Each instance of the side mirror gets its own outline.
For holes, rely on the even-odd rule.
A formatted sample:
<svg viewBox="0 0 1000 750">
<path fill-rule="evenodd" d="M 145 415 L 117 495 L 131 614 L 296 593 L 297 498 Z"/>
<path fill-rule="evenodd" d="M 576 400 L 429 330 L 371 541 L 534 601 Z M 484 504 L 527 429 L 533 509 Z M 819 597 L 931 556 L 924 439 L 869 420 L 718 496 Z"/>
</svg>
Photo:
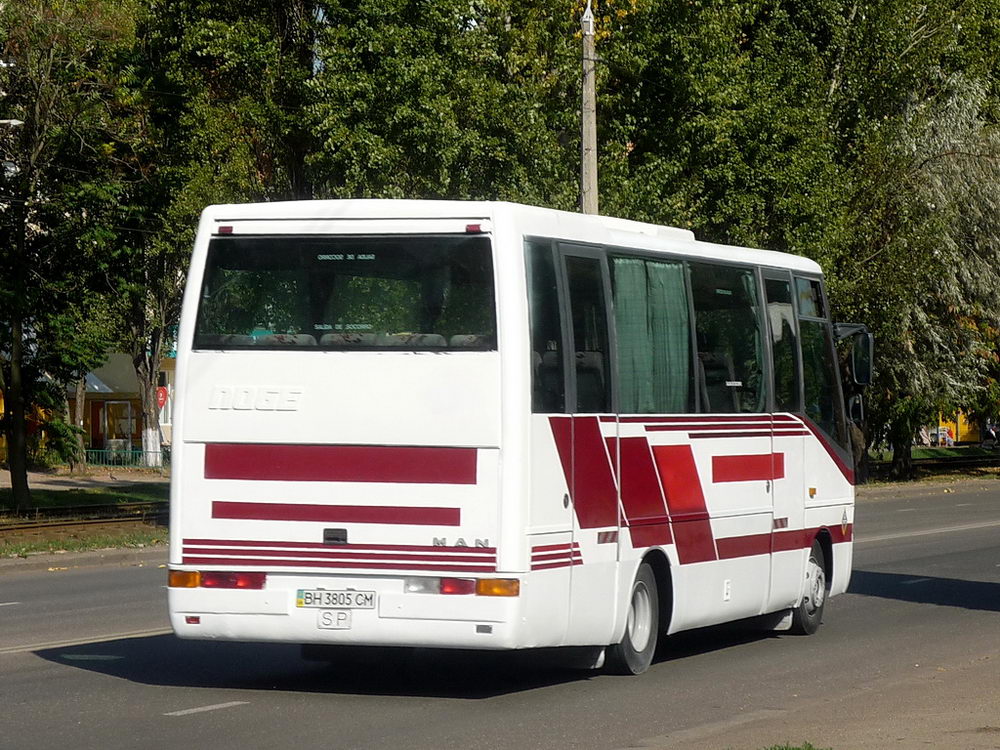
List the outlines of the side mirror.
<svg viewBox="0 0 1000 750">
<path fill-rule="evenodd" d="M 855 383 L 862 386 L 870 385 L 872 377 L 872 368 L 874 343 L 872 334 L 866 331 L 858 331 L 852 338 L 852 375 Z"/>
</svg>

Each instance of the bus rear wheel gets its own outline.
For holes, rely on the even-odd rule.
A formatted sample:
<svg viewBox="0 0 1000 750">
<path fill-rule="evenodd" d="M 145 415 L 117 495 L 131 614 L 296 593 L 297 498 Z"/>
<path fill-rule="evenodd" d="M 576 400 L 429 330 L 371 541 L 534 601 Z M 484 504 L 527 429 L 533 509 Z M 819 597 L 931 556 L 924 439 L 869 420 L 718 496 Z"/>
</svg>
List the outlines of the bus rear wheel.
<svg viewBox="0 0 1000 750">
<path fill-rule="evenodd" d="M 818 541 L 813 541 L 806 569 L 805 592 L 799 605 L 793 610 L 791 632 L 803 635 L 810 635 L 816 632 L 820 626 L 827 593 L 827 585 L 825 569 L 825 557 L 821 546 Z"/>
<path fill-rule="evenodd" d="M 659 626 L 659 608 L 657 588 L 655 576 L 649 564 L 641 563 L 630 593 L 626 626 L 624 636 L 620 642 L 608 648 L 606 658 L 606 670 L 612 674 L 635 675 L 645 672 L 650 665 L 656 648 Z"/>
</svg>

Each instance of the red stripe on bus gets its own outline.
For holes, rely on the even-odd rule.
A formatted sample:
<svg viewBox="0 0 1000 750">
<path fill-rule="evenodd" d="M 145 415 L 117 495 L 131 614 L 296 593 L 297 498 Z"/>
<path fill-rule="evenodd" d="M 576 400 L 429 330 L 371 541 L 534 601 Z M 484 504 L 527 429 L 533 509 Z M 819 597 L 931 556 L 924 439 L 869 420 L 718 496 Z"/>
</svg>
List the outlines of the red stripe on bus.
<svg viewBox="0 0 1000 750">
<path fill-rule="evenodd" d="M 687 445 L 671 446 L 653 446 L 655 464 L 665 492 L 668 511 L 673 521 L 672 528 L 679 561 L 683 564 L 717 559 L 717 555 L 706 505 L 691 446 Z"/>
<path fill-rule="evenodd" d="M 854 485 L 855 481 L 855 473 L 853 467 L 847 464 L 827 438 L 813 422 L 807 418 L 803 423 L 812 435 L 813 434 L 829 455 L 845 478 L 850 484 Z"/>
<path fill-rule="evenodd" d="M 617 490 L 606 445 L 600 430 L 599 417 L 551 417 L 550 423 L 580 529 L 618 526 L 618 509 Z"/>
<path fill-rule="evenodd" d="M 692 439 L 732 438 L 770 437 L 772 432 L 768 431 L 726 432 L 714 432 L 692 433 L 688 436 Z"/>
<path fill-rule="evenodd" d="M 765 414 L 742 416 L 674 416 L 670 417 L 648 416 L 635 416 L 621 417 L 619 421 L 630 423 L 735 423 L 770 421 L 772 416 Z"/>
<path fill-rule="evenodd" d="M 713 482 L 718 483 L 727 482 L 758 481 L 784 478 L 784 453 L 770 453 L 765 454 L 712 456 Z"/>
<path fill-rule="evenodd" d="M 205 447 L 205 479 L 365 482 L 440 484 L 476 484 L 477 462 L 477 449 L 421 446 L 377 446 L 208 443 Z"/>
<path fill-rule="evenodd" d="M 628 531 L 631 538 L 632 547 L 636 549 L 647 547 L 665 545 L 669 544 L 672 540 L 670 529 L 668 523 L 657 523 L 655 524 L 646 524 L 629 527 Z"/>
<path fill-rule="evenodd" d="M 495 561 L 493 556 L 454 555 L 415 554 L 403 556 L 397 554 L 350 550 L 331 549 L 327 551 L 311 550 L 288 550 L 276 551 L 274 555 L 290 556 L 312 559 L 331 559 L 385 561 L 412 560 L 416 562 L 455 562 L 490 563 Z M 209 548 L 184 548 L 183 553 L 207 556 L 259 557 L 268 554 L 266 550 L 254 549 Z"/>
<path fill-rule="evenodd" d="M 712 424 L 690 424 L 648 425 L 644 428 L 649 432 L 676 432 L 680 431 L 696 433 L 709 432 L 723 432 L 727 434 L 734 432 L 739 432 L 751 429 L 770 430 L 771 426 L 770 422 L 761 420 L 762 421 L 749 422 L 730 425 Z"/>
<path fill-rule="evenodd" d="M 226 546 L 255 548 L 260 547 L 272 547 L 280 549 L 288 548 L 292 549 L 301 548 L 305 549 L 318 548 L 340 548 L 379 551 L 409 551 L 420 552 L 433 551 L 443 553 L 454 552 L 464 554 L 477 554 L 488 555 L 496 553 L 496 547 L 453 547 L 441 545 L 410 545 L 364 544 L 332 545 L 320 542 L 274 541 L 210 539 L 183 539 L 183 546 Z"/>
<path fill-rule="evenodd" d="M 767 533 L 716 539 L 719 559 L 726 560 L 770 554 L 771 550 L 771 534 Z"/>
<path fill-rule="evenodd" d="M 619 439 L 619 445 L 621 468 L 621 499 L 628 525 L 660 524 L 663 530 L 654 534 L 657 539 L 661 539 L 665 530 L 666 539 L 655 543 L 660 544 L 670 543 L 671 538 L 667 522 L 667 508 L 648 441 L 642 437 Z M 632 533 L 634 547 L 636 534 Z"/>
<path fill-rule="evenodd" d="M 212 517 L 222 519 L 293 521 L 418 525 L 447 526 L 460 526 L 461 510 L 457 508 L 386 506 L 357 506 L 313 504 L 267 503 L 215 501 L 212 505 Z"/>
<path fill-rule="evenodd" d="M 492 564 L 476 564 L 454 565 L 420 563 L 415 565 L 404 561 L 396 563 L 379 563 L 367 562 L 360 564 L 343 561 L 313 560 L 300 560 L 264 557 L 254 558 L 216 558 L 192 556 L 183 558 L 183 565 L 219 565 L 249 567 L 260 567 L 264 566 L 281 567 L 344 568 L 371 570 L 419 570 L 444 571 L 495 572 L 496 566 Z"/>
<path fill-rule="evenodd" d="M 569 543 L 545 545 L 532 547 L 532 554 L 541 552 L 560 551 L 567 551 L 579 549 L 579 544 L 575 542 Z"/>
</svg>

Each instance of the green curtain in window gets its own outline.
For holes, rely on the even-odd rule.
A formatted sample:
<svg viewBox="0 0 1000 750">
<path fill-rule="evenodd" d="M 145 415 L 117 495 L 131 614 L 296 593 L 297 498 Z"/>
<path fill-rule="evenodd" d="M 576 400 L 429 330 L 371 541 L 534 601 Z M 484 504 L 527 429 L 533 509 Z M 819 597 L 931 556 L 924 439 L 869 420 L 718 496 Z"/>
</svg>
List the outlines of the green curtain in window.
<svg viewBox="0 0 1000 750">
<path fill-rule="evenodd" d="M 690 385 L 690 327 L 684 268 L 681 263 L 665 263 L 632 258 L 613 258 L 615 285 L 615 313 L 618 342 L 621 412 L 626 413 L 675 413 L 688 411 Z"/>
<path fill-rule="evenodd" d="M 646 262 L 640 259 L 628 258 L 613 258 L 615 289 L 615 313 L 618 353 L 620 400 L 621 413 L 650 413 L 653 409 L 653 353 L 647 312 L 648 304 Z"/>
<path fill-rule="evenodd" d="M 652 377 L 655 411 L 662 413 L 677 413 L 689 410 L 690 371 L 690 326 L 684 267 L 682 263 L 648 262 L 647 267 L 650 306 L 649 319 L 653 345 L 653 366 Z"/>
</svg>

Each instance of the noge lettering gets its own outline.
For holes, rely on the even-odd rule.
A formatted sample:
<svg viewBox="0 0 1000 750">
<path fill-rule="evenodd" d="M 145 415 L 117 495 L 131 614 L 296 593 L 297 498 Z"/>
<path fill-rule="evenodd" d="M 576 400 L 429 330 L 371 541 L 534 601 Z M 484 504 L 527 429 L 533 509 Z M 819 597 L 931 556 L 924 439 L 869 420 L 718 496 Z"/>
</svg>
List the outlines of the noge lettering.
<svg viewBox="0 0 1000 750">
<path fill-rule="evenodd" d="M 208 409 L 216 410 L 298 411 L 303 394 L 303 389 L 299 387 L 214 386 L 211 392 Z"/>
</svg>

